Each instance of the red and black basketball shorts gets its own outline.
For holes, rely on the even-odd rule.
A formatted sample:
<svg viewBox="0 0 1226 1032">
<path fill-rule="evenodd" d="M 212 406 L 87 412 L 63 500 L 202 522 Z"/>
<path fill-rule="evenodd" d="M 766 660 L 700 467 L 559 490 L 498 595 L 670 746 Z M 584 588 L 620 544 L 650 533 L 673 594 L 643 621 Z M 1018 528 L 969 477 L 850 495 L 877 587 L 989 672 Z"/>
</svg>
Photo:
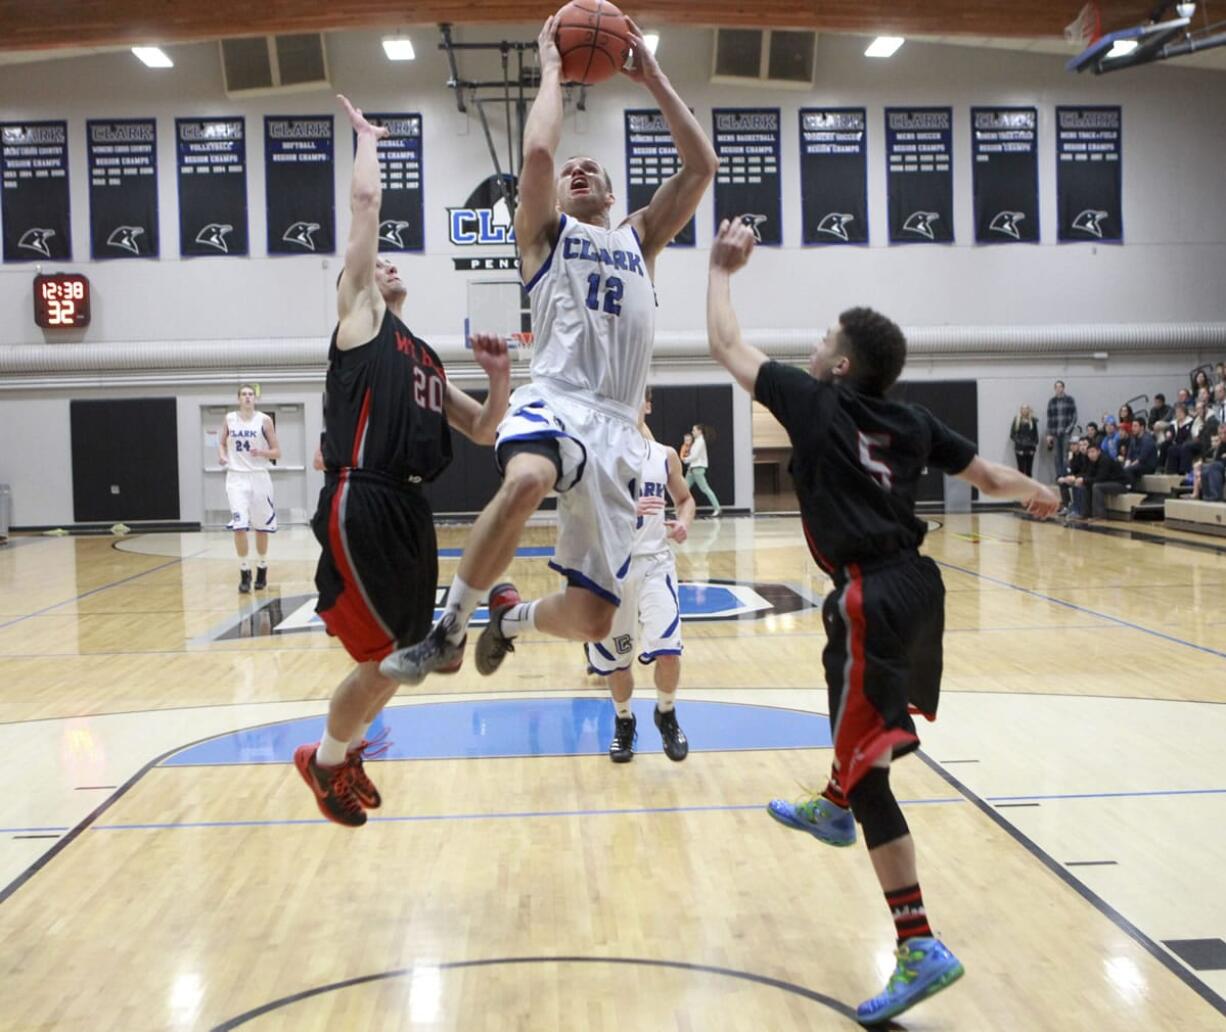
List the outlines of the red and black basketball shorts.
<svg viewBox="0 0 1226 1032">
<path fill-rule="evenodd" d="M 828 691 L 832 734 L 843 792 L 849 792 L 887 749 L 897 758 L 920 746 L 911 712 L 923 713 L 929 720 L 935 720 L 942 674 L 945 589 L 937 565 L 930 559 L 910 550 L 884 559 L 845 565 L 835 572 L 836 588 L 826 598 L 822 611 L 828 639 L 823 655 Z"/>
<path fill-rule="evenodd" d="M 315 575 L 318 597 L 316 609 L 330 634 L 339 638 L 355 662 L 379 661 L 396 648 L 421 640 L 431 628 L 438 580 L 437 543 L 430 506 L 419 488 L 344 470 L 339 475 L 329 475 L 311 526 L 323 549 Z"/>
</svg>

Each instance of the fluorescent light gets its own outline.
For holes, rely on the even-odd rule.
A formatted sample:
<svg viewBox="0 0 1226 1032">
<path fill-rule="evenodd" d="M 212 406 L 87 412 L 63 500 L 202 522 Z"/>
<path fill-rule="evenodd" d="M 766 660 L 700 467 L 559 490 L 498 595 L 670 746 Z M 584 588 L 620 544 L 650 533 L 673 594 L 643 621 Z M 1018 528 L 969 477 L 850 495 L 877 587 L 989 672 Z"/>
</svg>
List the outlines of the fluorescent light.
<svg viewBox="0 0 1226 1032">
<path fill-rule="evenodd" d="M 653 32 L 648 32 L 643 35 L 644 41 L 650 53 L 654 55 L 656 53 L 659 42 L 659 33 Z"/>
<path fill-rule="evenodd" d="M 383 39 L 382 44 L 388 59 L 395 61 L 415 60 L 415 52 L 411 40 L 406 36 L 399 37 L 391 37 Z"/>
<path fill-rule="evenodd" d="M 130 51 L 143 63 L 149 68 L 168 68 L 173 67 L 173 62 L 170 58 L 161 48 L 154 46 L 133 46 Z"/>
<path fill-rule="evenodd" d="M 889 58 L 906 42 L 903 37 L 880 36 L 875 39 L 865 51 L 865 56 L 876 58 Z"/>
<path fill-rule="evenodd" d="M 1107 55 L 1107 58 L 1116 58 L 1124 56 L 1133 52 L 1139 46 L 1139 42 L 1133 38 L 1129 40 L 1116 40 Z"/>
</svg>

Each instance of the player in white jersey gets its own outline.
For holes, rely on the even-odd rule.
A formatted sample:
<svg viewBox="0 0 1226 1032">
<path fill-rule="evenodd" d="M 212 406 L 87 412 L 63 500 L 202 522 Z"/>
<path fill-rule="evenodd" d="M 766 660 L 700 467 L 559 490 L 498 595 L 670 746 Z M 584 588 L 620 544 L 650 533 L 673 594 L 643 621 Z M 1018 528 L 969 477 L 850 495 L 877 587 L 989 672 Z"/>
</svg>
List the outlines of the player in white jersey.
<svg viewBox="0 0 1226 1032">
<path fill-rule="evenodd" d="M 271 460 L 278 459 L 281 455 L 273 420 L 255 409 L 255 388 L 244 383 L 238 391 L 239 409 L 225 414 L 219 437 L 219 462 L 227 470 L 226 487 L 232 518 L 227 526 L 234 532 L 235 549 L 240 561 L 239 592 L 248 594 L 252 588 L 252 577 L 247 558 L 249 552 L 248 531 L 255 530 L 258 561 L 254 588 L 262 591 L 267 585 L 267 565 L 268 535 L 277 531 L 275 502 L 269 469 Z"/>
<path fill-rule="evenodd" d="M 623 72 L 649 90 L 668 125 L 684 166 L 658 188 L 649 204 L 613 228 L 609 217 L 614 199 L 609 173 L 593 157 L 574 156 L 554 168 L 563 122 L 561 62 L 555 39 L 555 18 L 549 18 L 538 37 L 542 81 L 525 127 L 515 228 L 524 282 L 530 295 L 534 340 L 530 383 L 514 392 L 495 447 L 504 483 L 475 524 L 447 598 L 443 616 L 423 641 L 392 654 L 381 664 L 384 675 L 414 685 L 432 671 L 459 669 L 469 617 L 479 602 L 489 595 L 491 619 L 476 648 L 477 671 L 489 675 L 499 666 L 516 636 L 529 628 L 574 641 L 597 642 L 607 637 L 622 595 L 621 581 L 628 569 L 635 522 L 633 483 L 640 477 L 646 446 L 636 424 L 650 364 L 656 302 L 653 285 L 656 257 L 690 219 L 719 166 L 713 148 L 684 101 L 675 92 L 635 27 L 631 26 L 633 66 Z M 538 601 L 522 604 L 513 586 L 495 583 L 513 558 L 523 527 L 545 497 L 558 492 L 559 533 L 552 567 L 566 578 L 567 588 Z"/>
<path fill-rule="evenodd" d="M 647 453 L 637 485 L 636 526 L 629 569 L 622 581 L 622 603 L 617 609 L 610 634 L 602 641 L 585 645 L 589 670 L 608 679 L 615 715 L 615 731 L 608 751 L 614 763 L 632 760 L 637 721 L 630 707 L 634 684 L 632 665 L 637 645 L 639 663 L 652 664 L 658 697 L 653 719 L 661 735 L 665 752 L 673 761 L 683 761 L 688 753 L 688 742 L 678 723 L 675 707 L 682 649 L 680 609 L 676 565 L 669 541 L 685 542 L 696 508 L 675 450 L 656 442 L 645 421 L 651 410 L 650 387 L 640 411 L 640 430 L 647 443 Z M 665 519 L 665 495 L 671 497 L 676 510 L 676 520 Z"/>
</svg>

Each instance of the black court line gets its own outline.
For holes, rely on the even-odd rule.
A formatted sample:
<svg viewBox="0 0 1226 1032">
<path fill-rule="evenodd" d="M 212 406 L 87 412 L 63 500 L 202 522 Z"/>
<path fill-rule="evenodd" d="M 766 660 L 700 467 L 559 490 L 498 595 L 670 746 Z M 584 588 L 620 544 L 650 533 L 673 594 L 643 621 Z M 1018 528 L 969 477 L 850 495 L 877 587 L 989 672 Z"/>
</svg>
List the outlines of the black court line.
<svg viewBox="0 0 1226 1032">
<path fill-rule="evenodd" d="M 981 761 L 978 759 L 950 759 L 938 761 L 944 765 L 955 764 L 976 764 Z"/>
<path fill-rule="evenodd" d="M 998 813 L 992 805 L 985 801 L 923 752 L 919 749 L 914 753 L 935 773 L 973 804 L 994 823 L 1123 932 L 1221 1014 L 1226 1015 L 1226 1000 L 1193 974 L 1162 947 L 1082 882 L 1032 840 Z"/>
<path fill-rule="evenodd" d="M 1113 866 L 1118 865 L 1118 862 L 1113 860 L 1094 860 L 1092 861 L 1070 861 L 1066 862 L 1065 866 L 1070 867 Z"/>
<path fill-rule="evenodd" d="M 1035 807 L 1041 806 L 1039 802 L 1014 802 L 1012 803 L 1004 803 L 994 804 L 999 808 L 1012 808 Z"/>
<path fill-rule="evenodd" d="M 439 963 L 429 967 L 440 970 L 459 970 L 507 965 L 562 964 L 616 965 L 660 968 L 722 976 L 781 990 L 818 1004 L 857 1024 L 854 1009 L 829 996 L 784 980 L 734 969 L 676 961 L 626 957 L 572 956 L 541 956 L 537 957 L 513 957 Z M 353 978 L 305 990 L 262 1005 L 214 1026 L 211 1032 L 228 1032 L 271 1012 L 320 995 L 356 986 L 412 976 L 415 968 L 402 968 Z M 898 1027 L 893 1025 L 878 1025 L 877 1028 Z"/>
<path fill-rule="evenodd" d="M 56 839 L 60 837 L 58 834 L 35 834 L 33 835 L 16 835 L 12 837 L 15 839 Z"/>
<path fill-rule="evenodd" d="M 114 785 L 109 785 L 105 786 L 77 786 L 74 790 L 80 791 L 87 790 L 113 790 L 119 786 Z"/>
</svg>

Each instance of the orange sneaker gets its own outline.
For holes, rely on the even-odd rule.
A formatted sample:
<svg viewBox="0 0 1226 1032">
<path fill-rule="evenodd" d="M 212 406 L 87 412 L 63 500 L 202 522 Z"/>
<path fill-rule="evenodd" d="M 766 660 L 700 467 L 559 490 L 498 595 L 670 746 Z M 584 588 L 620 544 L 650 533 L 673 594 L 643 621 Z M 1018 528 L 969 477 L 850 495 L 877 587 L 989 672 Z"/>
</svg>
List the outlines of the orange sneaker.
<svg viewBox="0 0 1226 1032">
<path fill-rule="evenodd" d="M 371 740 L 363 739 L 358 746 L 347 753 L 347 765 L 352 769 L 354 793 L 362 807 L 367 810 L 380 808 L 381 796 L 377 788 L 365 772 L 363 762 L 364 758 L 374 758 L 386 754 L 392 743 L 386 740 L 389 731 L 385 728 Z"/>
<path fill-rule="evenodd" d="M 313 792 L 320 812 L 330 821 L 349 827 L 360 827 L 366 823 L 366 815 L 355 789 L 354 767 L 349 761 L 335 768 L 322 768 L 316 763 L 317 744 L 307 744 L 297 747 L 294 756 L 294 764 L 300 775 Z"/>
</svg>

